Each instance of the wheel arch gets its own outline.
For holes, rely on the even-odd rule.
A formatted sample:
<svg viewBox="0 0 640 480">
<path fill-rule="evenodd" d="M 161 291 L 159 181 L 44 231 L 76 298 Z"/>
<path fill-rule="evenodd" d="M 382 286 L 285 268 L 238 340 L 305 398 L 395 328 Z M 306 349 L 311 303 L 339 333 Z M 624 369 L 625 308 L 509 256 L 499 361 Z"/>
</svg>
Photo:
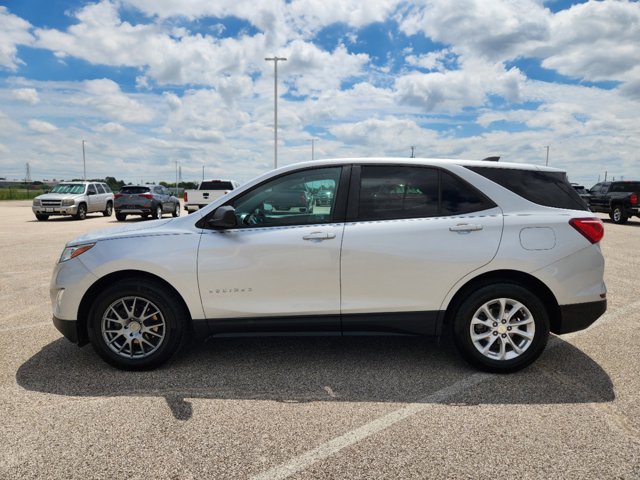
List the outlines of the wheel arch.
<svg viewBox="0 0 640 480">
<path fill-rule="evenodd" d="M 464 300 L 474 291 L 484 286 L 497 283 L 508 283 L 517 284 L 529 290 L 539 298 L 547 310 L 550 324 L 550 329 L 553 333 L 559 329 L 561 322 L 561 311 L 557 299 L 550 289 L 541 281 L 532 275 L 523 272 L 511 270 L 499 270 L 497 271 L 487 272 L 471 279 L 458 290 L 449 303 L 445 311 L 443 318 L 442 325 L 451 325 L 455 314 Z"/>
<path fill-rule="evenodd" d="M 88 318 L 93 302 L 103 289 L 121 280 L 127 280 L 138 279 L 142 284 L 155 283 L 173 293 L 176 299 L 178 299 L 184 312 L 188 326 L 187 329 L 190 329 L 191 318 L 188 306 L 180 294 L 170 283 L 158 276 L 147 272 L 136 270 L 124 270 L 109 274 L 101 278 L 92 285 L 85 293 L 82 299 L 78 310 L 77 321 L 78 344 L 81 346 L 89 342 L 87 327 Z"/>
</svg>

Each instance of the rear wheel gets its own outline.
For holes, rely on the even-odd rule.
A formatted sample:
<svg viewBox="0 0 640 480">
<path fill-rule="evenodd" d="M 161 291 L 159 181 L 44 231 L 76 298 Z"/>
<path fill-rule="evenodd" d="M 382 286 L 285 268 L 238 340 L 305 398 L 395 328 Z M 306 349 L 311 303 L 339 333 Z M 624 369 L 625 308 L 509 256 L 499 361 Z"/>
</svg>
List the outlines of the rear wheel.
<svg viewBox="0 0 640 480">
<path fill-rule="evenodd" d="M 35 215 L 38 221 L 44 221 L 48 220 L 49 216 L 50 215 L 42 214 L 37 214 Z"/>
<path fill-rule="evenodd" d="M 160 205 L 159 203 L 155 208 L 155 209 L 153 213 L 153 218 L 156 219 L 160 219 L 162 216 L 162 212 L 163 212 L 161 203 Z"/>
<path fill-rule="evenodd" d="M 540 356 L 546 345 L 549 333 L 549 318 L 545 307 L 538 297 L 522 286 L 504 283 L 482 286 L 462 301 L 455 315 L 453 326 L 455 344 L 464 358 L 475 366 L 483 370 L 500 373 L 514 372 L 529 365 Z"/>
<path fill-rule="evenodd" d="M 125 214 L 116 212 L 115 216 L 116 216 L 117 221 L 123 221 L 125 220 L 127 215 Z"/>
<path fill-rule="evenodd" d="M 77 212 L 74 217 L 77 220 L 83 220 L 86 218 L 87 212 L 87 208 L 86 204 L 82 203 L 78 206 Z"/>
<path fill-rule="evenodd" d="M 173 213 L 172 211 L 172 216 L 175 217 L 179 217 L 180 215 L 180 205 L 178 202 L 175 206 Z"/>
<path fill-rule="evenodd" d="M 102 212 L 104 217 L 109 217 L 112 215 L 113 211 L 113 206 L 112 202 L 108 202 L 106 206 L 106 209 Z"/>
<path fill-rule="evenodd" d="M 91 309 L 88 320 L 88 330 L 89 338 L 94 349 L 106 362 L 118 368 L 128 370 L 143 370 L 156 368 L 167 360 L 178 350 L 186 331 L 185 324 L 188 315 L 176 294 L 157 282 L 147 281 L 125 280 L 109 287 L 98 296 Z"/>
<path fill-rule="evenodd" d="M 628 218 L 628 217 L 625 216 L 623 207 L 619 205 L 615 205 L 617 206 L 613 206 L 613 209 L 609 216 L 612 221 L 617 224 L 623 224 L 627 222 Z"/>
</svg>

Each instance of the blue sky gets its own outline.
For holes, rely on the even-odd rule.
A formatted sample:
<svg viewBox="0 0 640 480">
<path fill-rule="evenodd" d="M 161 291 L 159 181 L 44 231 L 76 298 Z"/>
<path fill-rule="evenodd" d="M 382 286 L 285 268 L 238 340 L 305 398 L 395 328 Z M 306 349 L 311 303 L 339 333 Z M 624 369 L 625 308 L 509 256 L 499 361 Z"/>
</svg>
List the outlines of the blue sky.
<svg viewBox="0 0 640 480">
<path fill-rule="evenodd" d="M 273 63 L 263 59 L 277 55 L 288 59 L 278 64 L 279 165 L 311 159 L 311 138 L 315 138 L 315 158 L 362 156 L 409 156 L 413 145 L 417 156 L 444 158 L 480 158 L 497 154 L 507 161 L 544 164 L 549 145 L 549 164 L 567 170 L 571 180 L 590 186 L 602 177 L 640 178 L 640 126 L 640 4 L 623 1 L 582 2 L 519 0 L 488 2 L 481 0 L 428 0 L 409 2 L 394 0 L 296 0 L 267 2 L 191 0 L 15 1 L 0 1 L 0 178 L 24 178 L 28 162 L 33 179 L 68 179 L 82 176 L 82 143 L 85 139 L 88 176 L 96 178 L 112 176 L 130 181 L 173 181 L 178 164 L 184 180 L 199 180 L 201 175 L 246 180 L 273 168 Z"/>
</svg>

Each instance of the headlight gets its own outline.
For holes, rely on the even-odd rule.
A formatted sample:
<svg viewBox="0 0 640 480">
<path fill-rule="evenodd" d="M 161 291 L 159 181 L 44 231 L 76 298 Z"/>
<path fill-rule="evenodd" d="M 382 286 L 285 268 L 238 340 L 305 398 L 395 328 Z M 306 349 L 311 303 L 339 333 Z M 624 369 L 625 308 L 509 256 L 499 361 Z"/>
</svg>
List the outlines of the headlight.
<svg viewBox="0 0 640 480">
<path fill-rule="evenodd" d="M 73 258 L 77 257 L 92 248 L 96 243 L 89 243 L 91 244 L 86 244 L 70 247 L 66 247 L 63 251 L 61 256 L 58 263 L 64 262 Z"/>
<path fill-rule="evenodd" d="M 63 199 L 61 203 L 61 206 L 67 207 L 72 206 L 75 204 L 74 199 Z"/>
<path fill-rule="evenodd" d="M 33 206 L 41 206 L 41 200 L 36 198 L 36 199 L 33 200 Z"/>
</svg>

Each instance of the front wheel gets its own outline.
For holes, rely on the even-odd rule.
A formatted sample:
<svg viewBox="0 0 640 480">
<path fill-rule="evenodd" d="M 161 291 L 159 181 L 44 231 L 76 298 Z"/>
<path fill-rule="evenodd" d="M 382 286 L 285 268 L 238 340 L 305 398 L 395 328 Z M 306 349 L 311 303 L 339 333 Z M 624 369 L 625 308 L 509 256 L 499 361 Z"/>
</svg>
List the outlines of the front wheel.
<svg viewBox="0 0 640 480">
<path fill-rule="evenodd" d="M 93 348 L 107 363 L 124 370 L 146 370 L 156 368 L 169 359 L 178 349 L 185 335 L 187 314 L 176 294 L 157 282 L 126 280 L 109 287 L 99 295 L 93 304 L 88 317 L 88 335 Z"/>
<path fill-rule="evenodd" d="M 87 212 L 87 206 L 83 203 L 78 206 L 77 212 L 74 217 L 77 220 L 83 220 L 86 218 Z"/>
<path fill-rule="evenodd" d="M 616 224 L 625 224 L 629 218 L 625 216 L 623 207 L 618 205 L 614 206 L 612 211 L 609 216 L 612 221 Z"/>
<path fill-rule="evenodd" d="M 529 365 L 540 356 L 546 345 L 549 333 L 549 320 L 546 308 L 538 297 L 522 286 L 504 283 L 482 286 L 462 301 L 458 308 L 453 321 L 454 341 L 459 351 L 466 360 L 482 370 L 500 373 L 514 372 Z"/>
</svg>

